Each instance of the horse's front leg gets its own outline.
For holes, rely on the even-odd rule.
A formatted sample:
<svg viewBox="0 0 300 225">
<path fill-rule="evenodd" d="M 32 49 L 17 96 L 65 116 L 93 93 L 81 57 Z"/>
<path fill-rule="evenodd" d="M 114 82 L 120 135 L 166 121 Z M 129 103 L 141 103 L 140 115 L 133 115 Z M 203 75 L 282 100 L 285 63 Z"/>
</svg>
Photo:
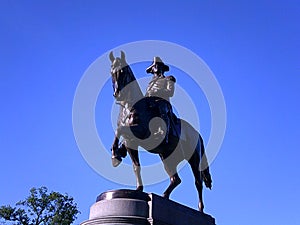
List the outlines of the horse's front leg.
<svg viewBox="0 0 300 225">
<path fill-rule="evenodd" d="M 116 129 L 115 133 L 115 137 L 111 148 L 112 154 L 112 164 L 115 168 L 116 167 L 122 162 L 122 157 L 125 158 L 126 154 L 126 150 L 124 153 L 124 146 L 121 146 L 119 149 L 119 141 L 121 136 L 125 139 L 129 139 L 131 138 L 130 131 L 130 126 L 120 126 Z"/>
<path fill-rule="evenodd" d="M 127 150 L 131 158 L 133 164 L 133 168 L 136 178 L 136 185 L 137 189 L 135 190 L 143 191 L 143 185 L 141 175 L 141 169 L 139 159 L 137 147 L 135 148 L 128 148 L 127 146 Z"/>
<path fill-rule="evenodd" d="M 113 167 L 117 167 L 122 161 L 122 158 L 118 151 L 119 141 L 121 135 L 122 129 L 122 127 L 118 127 L 115 133 L 115 137 L 111 148 L 112 154 L 112 163 Z"/>
<path fill-rule="evenodd" d="M 120 155 L 118 153 L 118 148 L 119 138 L 115 137 L 111 150 L 112 154 L 112 163 L 113 167 L 117 167 L 122 161 L 122 159 Z"/>
</svg>

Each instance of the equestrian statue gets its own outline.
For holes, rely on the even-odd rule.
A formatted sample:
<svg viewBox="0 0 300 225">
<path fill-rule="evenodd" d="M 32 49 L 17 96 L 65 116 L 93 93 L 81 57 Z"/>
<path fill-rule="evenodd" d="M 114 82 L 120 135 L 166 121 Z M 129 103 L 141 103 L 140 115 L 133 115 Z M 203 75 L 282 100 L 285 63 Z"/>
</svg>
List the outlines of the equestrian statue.
<svg viewBox="0 0 300 225">
<path fill-rule="evenodd" d="M 163 63 L 160 57 L 154 57 L 153 63 L 145 71 L 153 76 L 144 95 L 130 67 L 127 63 L 125 57 L 125 53 L 121 50 L 121 57 L 115 57 L 111 51 L 109 55 L 111 63 L 111 74 L 113 90 L 113 95 L 120 108 L 115 136 L 111 150 L 112 152 L 112 163 L 114 167 L 118 166 L 122 160 L 128 153 L 132 161 L 138 190 L 143 191 L 143 186 L 138 149 L 139 146 L 151 153 L 158 154 L 161 159 L 165 169 L 170 178 L 170 184 L 164 192 L 162 197 L 169 198 L 171 193 L 181 182 L 177 169 L 178 164 L 185 159 L 188 162 L 192 170 L 199 199 L 199 211 L 203 212 L 204 206 L 202 194 L 203 182 L 207 188 L 211 189 L 212 185 L 212 181 L 206 156 L 202 137 L 187 121 L 178 118 L 173 112 L 170 100 L 174 93 L 175 84 L 176 80 L 174 76 L 165 76 L 165 72 L 169 71 L 169 66 Z"/>
</svg>

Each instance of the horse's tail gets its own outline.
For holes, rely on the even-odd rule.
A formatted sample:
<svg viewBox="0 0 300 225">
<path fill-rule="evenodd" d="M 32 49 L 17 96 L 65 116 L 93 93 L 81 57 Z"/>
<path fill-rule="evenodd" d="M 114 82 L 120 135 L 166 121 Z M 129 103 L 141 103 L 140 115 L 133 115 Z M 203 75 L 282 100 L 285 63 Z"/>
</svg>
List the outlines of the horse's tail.
<svg viewBox="0 0 300 225">
<path fill-rule="evenodd" d="M 211 176 L 209 171 L 209 167 L 207 159 L 205 152 L 204 142 L 200 134 L 199 135 L 199 139 L 201 151 L 199 154 L 200 154 L 200 159 L 201 159 L 200 163 L 200 167 L 201 175 L 206 187 L 210 189 L 212 188 L 212 181 Z"/>
</svg>

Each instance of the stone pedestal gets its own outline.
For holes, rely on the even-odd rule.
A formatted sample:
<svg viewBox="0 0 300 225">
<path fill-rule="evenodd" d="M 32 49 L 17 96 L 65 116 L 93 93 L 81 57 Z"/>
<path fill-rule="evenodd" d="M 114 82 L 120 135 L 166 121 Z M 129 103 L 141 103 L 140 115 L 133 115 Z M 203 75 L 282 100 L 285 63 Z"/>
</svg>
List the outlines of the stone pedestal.
<svg viewBox="0 0 300 225">
<path fill-rule="evenodd" d="M 170 200 L 168 200 L 153 193 L 149 194 L 140 191 L 130 190 L 117 190 L 105 192 L 98 196 L 96 203 L 91 206 L 89 220 L 85 221 L 81 225 L 146 225 L 215 225 L 215 221 L 213 217 L 190 208 Z"/>
</svg>

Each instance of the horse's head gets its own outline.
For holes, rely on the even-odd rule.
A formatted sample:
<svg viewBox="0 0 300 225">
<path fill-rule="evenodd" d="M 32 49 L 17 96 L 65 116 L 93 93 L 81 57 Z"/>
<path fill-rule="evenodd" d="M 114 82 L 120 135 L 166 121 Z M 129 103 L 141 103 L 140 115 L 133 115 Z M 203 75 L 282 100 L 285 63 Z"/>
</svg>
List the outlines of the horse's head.
<svg viewBox="0 0 300 225">
<path fill-rule="evenodd" d="M 127 93 L 124 90 L 125 86 L 129 84 L 131 82 L 135 80 L 135 79 L 130 68 L 127 63 L 125 58 L 125 54 L 122 50 L 121 53 L 121 57 L 114 57 L 113 52 L 110 52 L 109 57 L 111 61 L 111 71 L 112 81 L 113 91 L 113 95 L 116 99 L 116 100 L 120 101 L 124 100 L 125 97 Z"/>
</svg>

